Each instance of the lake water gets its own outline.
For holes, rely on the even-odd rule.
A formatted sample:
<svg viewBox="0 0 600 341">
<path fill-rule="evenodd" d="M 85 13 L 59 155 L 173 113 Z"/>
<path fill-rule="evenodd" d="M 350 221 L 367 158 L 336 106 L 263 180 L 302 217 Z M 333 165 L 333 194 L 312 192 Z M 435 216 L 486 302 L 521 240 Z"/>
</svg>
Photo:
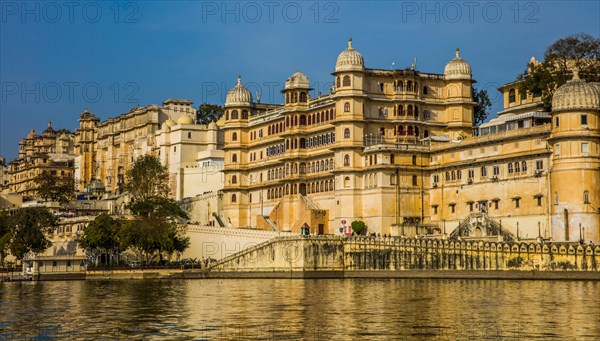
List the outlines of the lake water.
<svg viewBox="0 0 600 341">
<path fill-rule="evenodd" d="M 519 340 L 597 340 L 600 336 L 600 283 L 585 281 L 544 281 L 377 279 L 312 280 L 290 279 L 212 279 L 206 280 L 29 282 L 0 284 L 0 340 L 27 339 L 111 339 L 228 340 L 232 339 L 293 340 Z"/>
</svg>

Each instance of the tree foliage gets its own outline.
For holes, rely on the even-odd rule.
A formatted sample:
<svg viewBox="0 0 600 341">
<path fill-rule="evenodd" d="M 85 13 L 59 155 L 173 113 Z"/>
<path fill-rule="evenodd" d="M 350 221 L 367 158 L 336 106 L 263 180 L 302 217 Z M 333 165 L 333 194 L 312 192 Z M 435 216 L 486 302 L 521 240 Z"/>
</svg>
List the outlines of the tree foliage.
<svg viewBox="0 0 600 341">
<path fill-rule="evenodd" d="M 519 88 L 520 92 L 527 92 L 541 96 L 543 108 L 547 111 L 551 111 L 551 102 L 554 91 L 560 86 L 564 84 L 572 78 L 573 69 L 579 69 L 579 77 L 589 82 L 600 82 L 600 39 L 594 37 L 588 34 L 581 33 L 579 34 L 571 35 L 558 40 L 547 48 L 544 55 L 544 61 L 538 64 L 532 63 L 528 63 L 528 69 L 523 74 L 519 75 L 519 79 L 523 81 Z"/>
<path fill-rule="evenodd" d="M 119 243 L 122 250 L 129 248 L 135 249 L 148 260 L 158 255 L 162 259 L 163 253 L 183 252 L 189 245 L 189 238 L 184 236 L 182 228 L 178 223 L 189 218 L 176 201 L 168 197 L 169 190 L 167 184 L 168 174 L 165 168 L 161 165 L 159 160 L 152 156 L 144 156 L 137 159 L 127 176 L 128 182 L 125 187 L 130 191 L 132 199 L 127 206 L 134 216 L 133 220 L 124 222 L 119 233 Z"/>
<path fill-rule="evenodd" d="M 366 224 L 362 221 L 358 220 L 351 222 L 351 226 L 353 231 L 356 235 L 361 235 L 365 234 L 366 230 Z"/>
<path fill-rule="evenodd" d="M 169 188 L 168 184 L 169 176 L 166 168 L 162 166 L 160 162 L 156 157 L 149 155 L 145 155 L 137 158 L 132 167 L 127 173 L 127 181 L 125 185 L 125 188 L 129 193 L 134 201 L 145 201 L 152 197 L 167 197 L 169 193 Z"/>
<path fill-rule="evenodd" d="M 31 208 L 22 208 L 13 216 L 8 219 L 10 239 L 8 248 L 13 256 L 21 261 L 28 252 L 38 253 L 42 252 L 52 245 L 46 237 L 49 232 L 58 226 L 59 219 L 55 216 L 45 207 L 35 207 Z"/>
<path fill-rule="evenodd" d="M 4 211 L 0 211 L 0 266 L 4 265 L 4 260 L 8 254 L 11 238 L 11 231 L 9 222 L 9 218 L 8 214 Z"/>
<path fill-rule="evenodd" d="M 474 86 L 472 89 L 473 102 L 477 103 L 473 110 L 473 125 L 478 126 L 486 121 L 489 115 L 489 111 L 492 105 L 491 101 L 488 95 L 487 90 L 481 89 L 483 90 L 477 90 Z"/>
<path fill-rule="evenodd" d="M 224 110 L 221 106 L 213 104 L 204 103 L 199 106 L 197 113 L 197 117 L 196 122 L 199 124 L 208 124 L 213 121 L 218 121 L 223 114 Z"/>
<path fill-rule="evenodd" d="M 80 247 L 88 251 L 92 254 L 97 255 L 103 253 L 114 254 L 118 253 L 119 247 L 119 235 L 123 221 L 113 218 L 106 214 L 101 214 L 88 224 L 78 242 Z"/>
<path fill-rule="evenodd" d="M 59 176 L 50 174 L 49 172 L 44 172 L 37 176 L 34 180 L 37 186 L 38 196 L 47 201 L 56 201 L 64 203 L 74 198 L 75 190 L 74 182 L 72 178 L 59 177 Z"/>
</svg>

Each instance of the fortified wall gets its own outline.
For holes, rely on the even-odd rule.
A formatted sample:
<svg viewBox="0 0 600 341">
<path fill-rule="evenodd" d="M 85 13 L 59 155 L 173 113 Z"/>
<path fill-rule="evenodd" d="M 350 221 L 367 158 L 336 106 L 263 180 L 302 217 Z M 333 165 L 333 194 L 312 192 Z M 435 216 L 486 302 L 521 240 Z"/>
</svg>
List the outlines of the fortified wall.
<svg viewBox="0 0 600 341">
<path fill-rule="evenodd" d="M 350 273 L 369 270 L 384 270 L 396 272 L 409 271 L 443 270 L 452 271 L 500 271 L 509 270 L 527 272 L 535 271 L 544 272 L 587 272 L 600 274 L 600 246 L 584 245 L 569 243 L 539 243 L 431 240 L 384 237 L 356 237 L 312 236 L 307 238 L 301 237 L 279 237 L 254 246 L 223 259 L 212 266 L 211 273 L 242 272 L 288 272 L 329 271 Z"/>
</svg>

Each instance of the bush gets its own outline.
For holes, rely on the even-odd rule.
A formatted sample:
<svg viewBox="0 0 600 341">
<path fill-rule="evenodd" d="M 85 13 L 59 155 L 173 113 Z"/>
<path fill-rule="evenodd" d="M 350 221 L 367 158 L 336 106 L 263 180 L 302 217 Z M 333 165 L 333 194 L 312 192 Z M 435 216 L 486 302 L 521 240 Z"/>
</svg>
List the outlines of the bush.
<svg viewBox="0 0 600 341">
<path fill-rule="evenodd" d="M 357 235 L 361 235 L 365 234 L 366 230 L 366 224 L 362 221 L 358 220 L 352 222 L 351 225 L 353 232 Z"/>
</svg>

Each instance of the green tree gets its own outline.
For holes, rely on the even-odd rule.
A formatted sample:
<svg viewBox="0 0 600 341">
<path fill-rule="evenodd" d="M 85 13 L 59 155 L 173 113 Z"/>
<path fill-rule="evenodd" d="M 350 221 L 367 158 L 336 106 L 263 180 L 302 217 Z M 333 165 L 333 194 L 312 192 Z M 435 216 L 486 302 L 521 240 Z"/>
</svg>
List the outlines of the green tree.
<svg viewBox="0 0 600 341">
<path fill-rule="evenodd" d="M 553 94 L 556 89 L 572 78 L 573 69 L 579 69 L 579 77 L 589 82 L 600 82 L 600 39 L 594 37 L 588 34 L 581 33 L 579 34 L 571 35 L 556 41 L 546 49 L 544 56 L 544 61 L 538 64 L 534 63 L 529 63 L 528 68 L 523 74 L 519 75 L 518 79 L 523 81 L 519 87 L 520 92 L 527 92 L 541 97 L 544 110 L 551 111 L 551 103 Z"/>
<path fill-rule="evenodd" d="M 127 176 L 128 181 L 126 187 L 130 192 L 132 199 L 127 206 L 134 216 L 133 220 L 124 224 L 119 234 L 120 245 L 122 250 L 130 247 L 140 253 L 147 261 L 156 256 L 162 259 L 164 253 L 183 252 L 189 245 L 189 238 L 185 237 L 180 222 L 189 219 L 187 215 L 176 201 L 168 197 L 169 190 L 167 184 L 168 174 L 165 168 L 161 165 L 159 160 L 152 156 L 144 156 L 137 159 Z"/>
<path fill-rule="evenodd" d="M 98 256 L 103 254 L 114 255 L 118 254 L 119 250 L 119 242 L 118 237 L 122 224 L 121 220 L 115 219 L 106 214 L 101 214 L 88 224 L 78 242 L 80 247 L 86 250 L 92 254 Z M 110 260 L 106 259 L 107 263 Z"/>
<path fill-rule="evenodd" d="M 50 172 L 43 172 L 34 179 L 37 186 L 38 195 L 45 201 L 56 201 L 64 203 L 74 198 L 75 191 L 74 180 L 71 178 L 59 177 L 59 176 L 50 174 Z"/>
<path fill-rule="evenodd" d="M 11 236 L 11 232 L 8 214 L 4 211 L 0 211 L 0 266 L 4 266 L 4 260 L 8 254 L 10 246 Z"/>
<path fill-rule="evenodd" d="M 483 90 L 478 90 L 473 86 L 472 91 L 473 101 L 478 104 L 473 108 L 473 125 L 478 126 L 486 121 L 489 115 L 489 111 L 492 105 L 491 101 L 488 95 L 487 90 L 481 89 Z"/>
<path fill-rule="evenodd" d="M 208 124 L 213 121 L 218 121 L 223 114 L 224 110 L 221 106 L 213 104 L 204 103 L 199 106 L 197 111 L 196 120 L 197 124 Z"/>
<path fill-rule="evenodd" d="M 354 234 L 359 235 L 363 235 L 366 231 L 366 224 L 362 221 L 358 220 L 351 222 L 352 231 L 353 229 Z"/>
<path fill-rule="evenodd" d="M 136 159 L 131 169 L 127 172 L 125 188 L 131 196 L 134 202 L 142 202 L 153 197 L 167 197 L 169 193 L 169 189 L 168 184 L 169 176 L 166 168 L 162 166 L 160 162 L 156 157 L 149 155 L 145 155 Z"/>
<path fill-rule="evenodd" d="M 9 222 L 11 229 L 10 253 L 16 258 L 20 260 L 29 252 L 38 253 L 42 252 L 52 245 L 46 237 L 49 232 L 58 226 L 59 219 L 55 216 L 45 207 L 34 207 L 32 208 L 21 208 L 15 215 L 11 217 Z"/>
</svg>

